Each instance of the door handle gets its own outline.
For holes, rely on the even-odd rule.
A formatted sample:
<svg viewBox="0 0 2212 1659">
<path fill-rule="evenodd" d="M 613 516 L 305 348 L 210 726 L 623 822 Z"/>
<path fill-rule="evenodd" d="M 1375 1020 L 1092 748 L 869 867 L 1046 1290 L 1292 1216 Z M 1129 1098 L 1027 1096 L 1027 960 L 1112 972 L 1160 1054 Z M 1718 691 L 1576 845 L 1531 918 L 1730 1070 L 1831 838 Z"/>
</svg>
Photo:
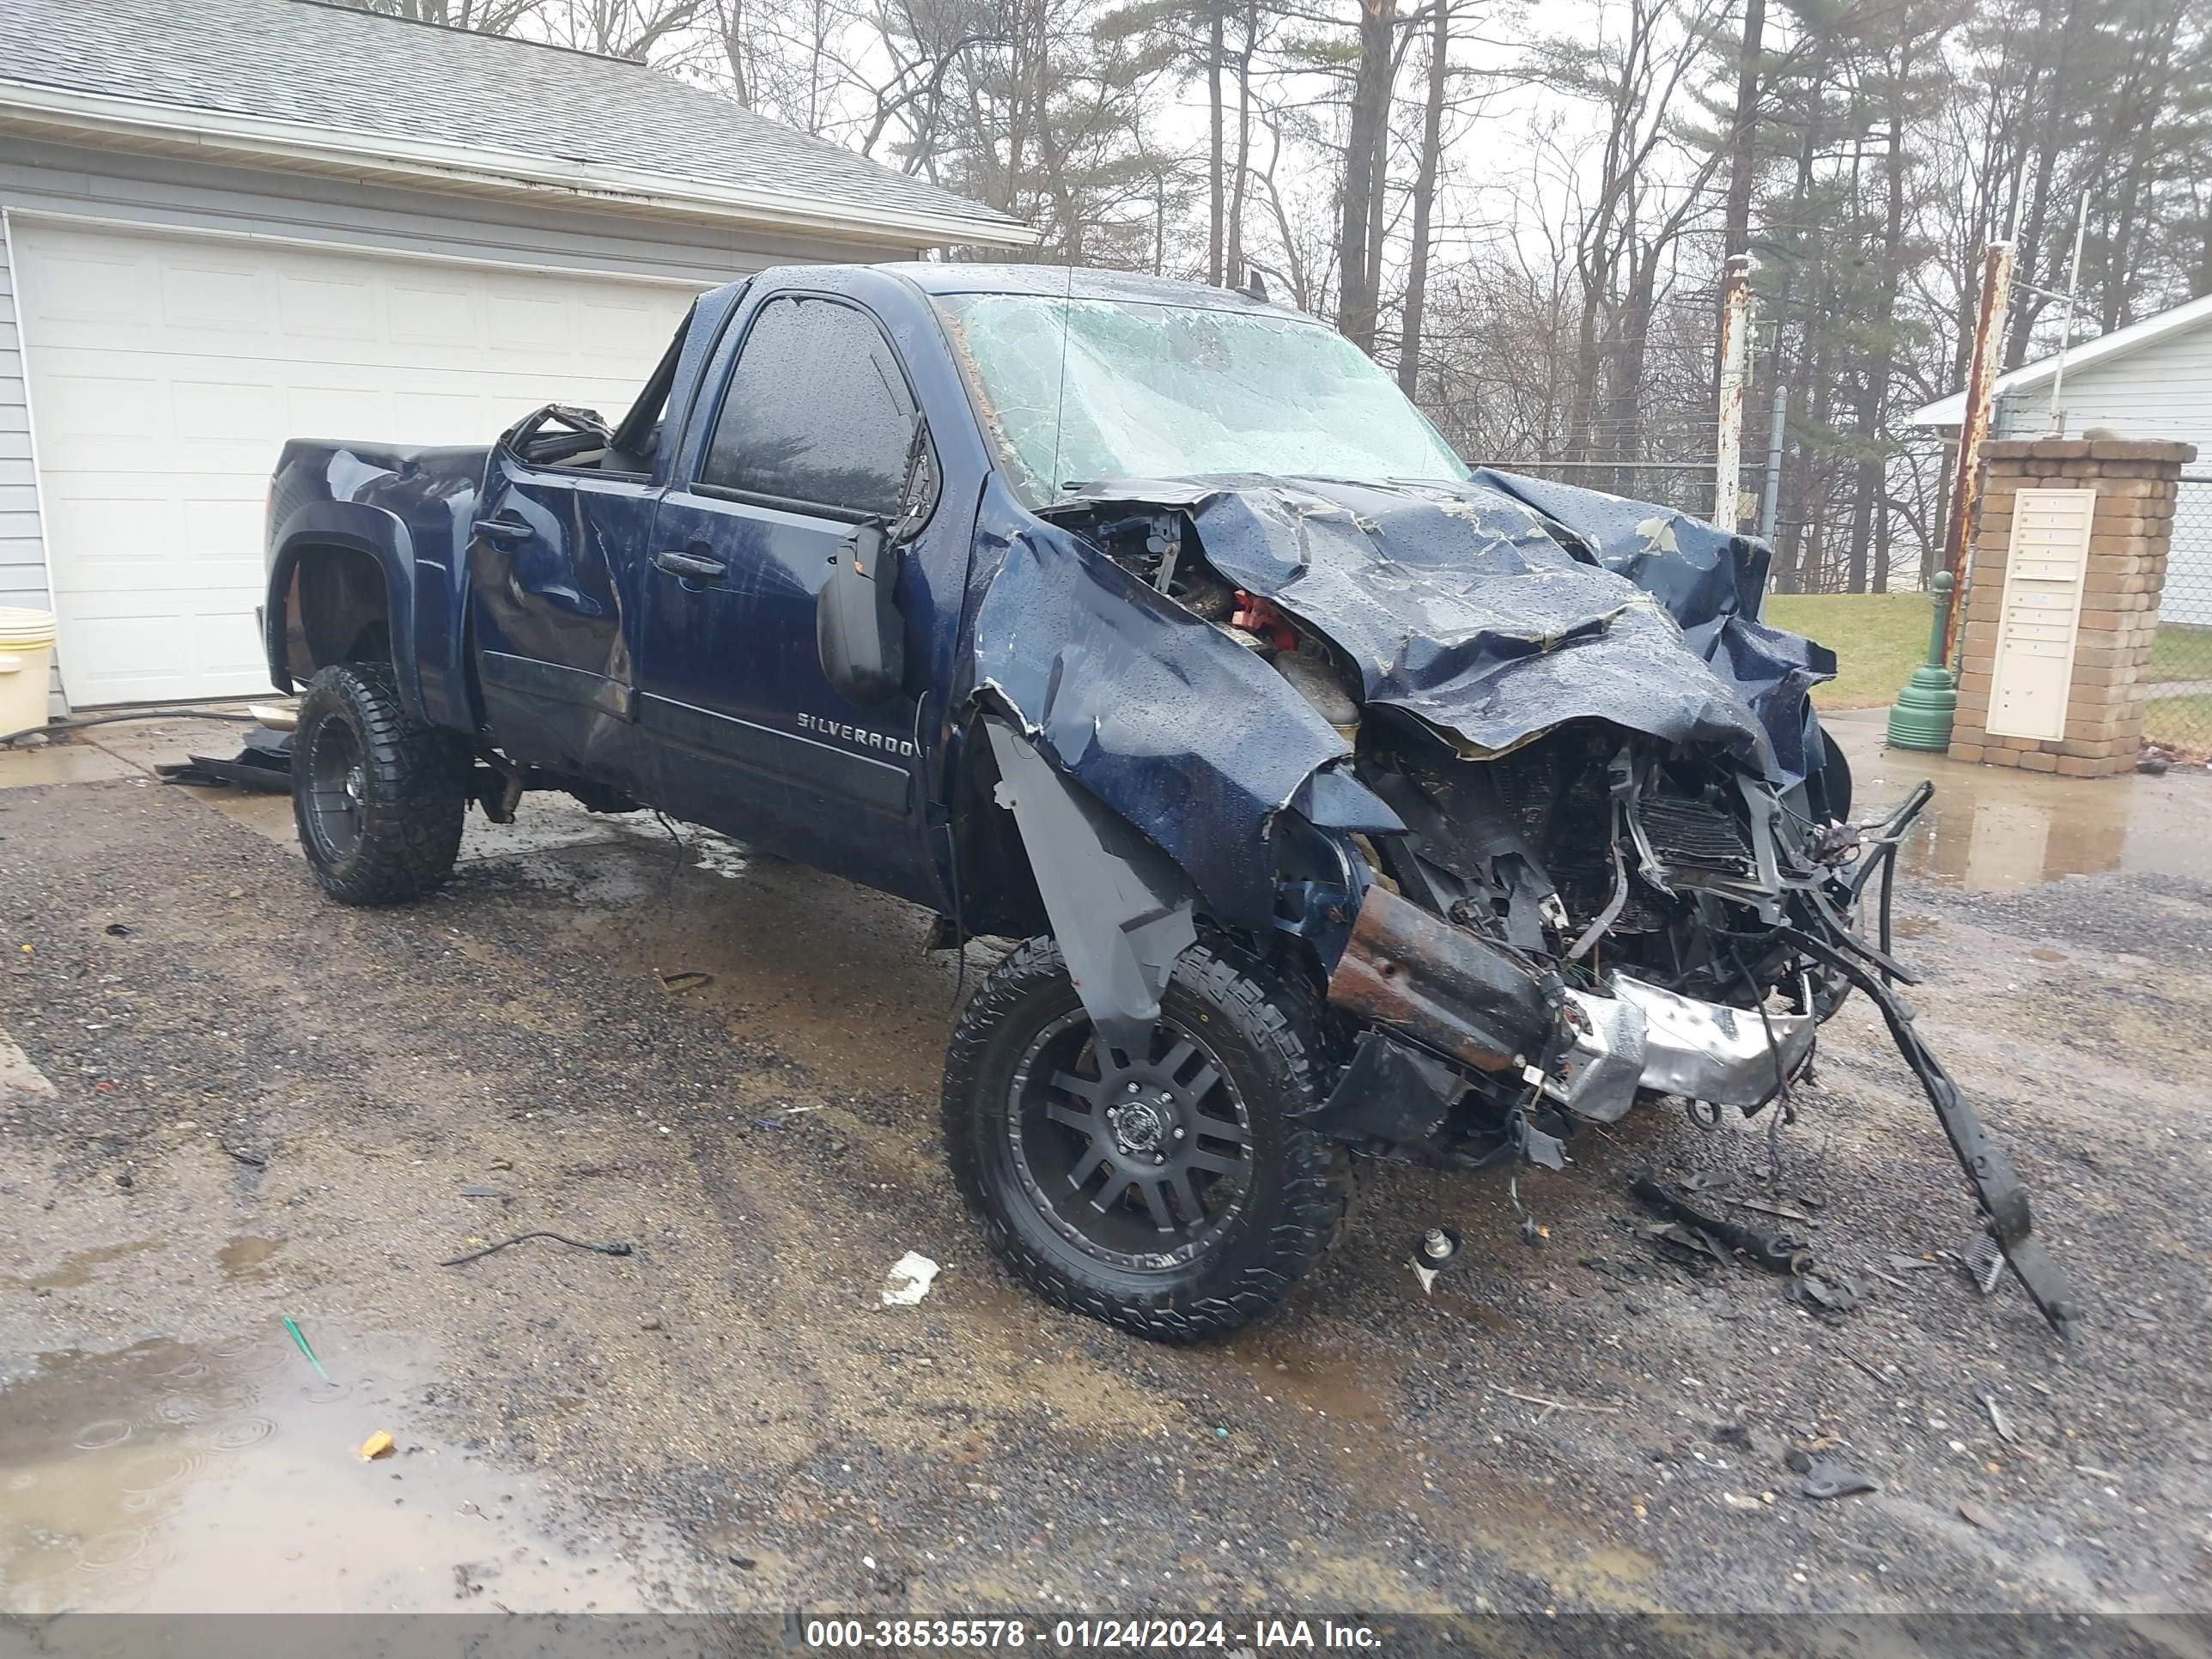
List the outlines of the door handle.
<svg viewBox="0 0 2212 1659">
<path fill-rule="evenodd" d="M 718 579 L 726 574 L 728 566 L 724 560 L 709 556 L 678 550 L 665 550 L 653 555 L 652 562 L 655 568 L 665 573 L 694 580 Z"/>
<path fill-rule="evenodd" d="M 476 520 L 471 526 L 472 532 L 485 539 L 495 542 L 507 542 L 521 539 L 532 533 L 532 527 L 520 519 L 503 516 Z"/>
</svg>

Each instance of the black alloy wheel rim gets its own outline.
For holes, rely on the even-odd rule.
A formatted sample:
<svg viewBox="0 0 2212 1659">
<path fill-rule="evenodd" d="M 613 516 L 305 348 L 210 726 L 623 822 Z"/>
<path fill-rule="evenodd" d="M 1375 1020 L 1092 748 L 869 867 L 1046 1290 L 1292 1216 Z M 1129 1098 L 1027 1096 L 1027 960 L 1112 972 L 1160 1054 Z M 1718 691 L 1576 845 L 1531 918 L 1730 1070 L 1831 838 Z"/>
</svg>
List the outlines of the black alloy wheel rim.
<svg viewBox="0 0 2212 1659">
<path fill-rule="evenodd" d="M 322 720 L 312 735 L 307 757 L 308 824 L 319 852 L 326 862 L 337 863 L 349 856 L 361 845 L 367 778 L 366 760 L 361 742 L 347 720 L 336 717 Z"/>
<path fill-rule="evenodd" d="M 1052 1022 L 1031 1042 L 1012 1073 L 1004 1125 L 1014 1175 L 1028 1201 L 1055 1233 L 1093 1260 L 1126 1271 L 1171 1271 L 1201 1255 L 1232 1228 L 1249 1201 L 1255 1175 L 1249 1115 L 1241 1096 L 1204 1040 L 1165 1015 L 1155 1024 L 1144 1057 L 1119 1056 L 1097 1042 L 1089 1018 L 1079 1010 Z"/>
</svg>

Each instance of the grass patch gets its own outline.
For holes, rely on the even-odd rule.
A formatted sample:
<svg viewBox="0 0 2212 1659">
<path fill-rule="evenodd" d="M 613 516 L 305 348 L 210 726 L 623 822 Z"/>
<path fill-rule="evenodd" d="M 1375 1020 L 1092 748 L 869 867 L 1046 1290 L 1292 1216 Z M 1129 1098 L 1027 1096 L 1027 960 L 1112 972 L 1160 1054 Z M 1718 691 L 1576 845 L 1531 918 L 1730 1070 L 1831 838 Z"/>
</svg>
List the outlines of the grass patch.
<svg viewBox="0 0 2212 1659">
<path fill-rule="evenodd" d="M 1765 618 L 1772 625 L 1810 638 L 1834 651 L 1839 661 L 1836 680 L 1813 689 L 1815 708 L 1832 710 L 1887 707 L 1925 655 L 1932 617 L 1932 598 L 1923 592 L 1858 595 L 1770 595 L 1765 606 Z"/>
<path fill-rule="evenodd" d="M 2144 736 L 2148 741 L 2191 755 L 2202 755 L 2212 750 L 2212 693 L 2194 693 L 2148 700 L 2144 708 Z"/>
<path fill-rule="evenodd" d="M 2148 683 L 2212 678 L 2212 626 L 2162 623 L 2154 637 L 2150 661 L 2143 670 L 2142 678 Z"/>
</svg>

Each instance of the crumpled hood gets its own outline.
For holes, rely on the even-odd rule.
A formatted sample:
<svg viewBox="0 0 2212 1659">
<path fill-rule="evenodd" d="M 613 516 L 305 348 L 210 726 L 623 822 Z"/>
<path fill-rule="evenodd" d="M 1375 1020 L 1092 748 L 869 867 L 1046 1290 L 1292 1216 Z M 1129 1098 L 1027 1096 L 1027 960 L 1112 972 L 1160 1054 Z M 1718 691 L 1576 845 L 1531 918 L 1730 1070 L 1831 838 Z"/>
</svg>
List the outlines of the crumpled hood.
<svg viewBox="0 0 2212 1659">
<path fill-rule="evenodd" d="M 1832 653 L 1757 622 L 1767 550 L 1662 507 L 1486 471 L 1468 483 L 1380 484 L 1232 477 L 1188 483 L 1113 481 L 1084 489 L 1090 501 L 1182 507 L 1191 517 L 1206 559 L 1228 580 L 1311 626 L 1358 665 L 1364 702 L 1401 708 L 1440 731 L 1470 758 L 1504 752 L 1571 719 L 1595 718 L 1670 741 L 1711 746 L 1779 784 L 1804 775 L 1802 691 L 1834 672 Z"/>
<path fill-rule="evenodd" d="M 1466 483 L 1364 483 L 1246 477 L 1101 482 L 1079 492 L 1083 506 L 1179 509 L 1189 516 L 1204 556 L 1224 578 L 1314 629 L 1358 665 L 1364 702 L 1412 714 L 1472 757 L 1504 752 L 1571 720 L 1598 719 L 1670 742 L 1708 746 L 1780 786 L 1800 781 L 1820 758 L 1805 690 L 1833 674 L 1833 653 L 1758 621 L 1768 549 L 1661 507 L 1486 471 Z M 985 587 L 975 613 L 976 683 L 995 689 L 1057 763 L 1176 855 L 1222 909 L 1264 915 L 1271 901 L 1271 817 L 1347 753 L 1341 740 L 1272 669 L 1075 537 L 987 499 L 976 575 Z"/>
</svg>

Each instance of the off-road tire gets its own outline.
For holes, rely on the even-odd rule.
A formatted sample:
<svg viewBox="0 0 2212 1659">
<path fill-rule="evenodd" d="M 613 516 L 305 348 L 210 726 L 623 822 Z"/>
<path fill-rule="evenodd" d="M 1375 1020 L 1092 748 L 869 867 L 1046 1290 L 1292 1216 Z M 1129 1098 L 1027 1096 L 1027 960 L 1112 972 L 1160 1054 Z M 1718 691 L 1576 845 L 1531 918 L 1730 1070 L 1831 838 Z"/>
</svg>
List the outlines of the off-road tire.
<svg viewBox="0 0 2212 1659">
<path fill-rule="evenodd" d="M 1011 1080 L 1031 1038 L 1079 1004 L 1059 948 L 1050 938 L 1030 939 L 1004 958 L 978 988 L 952 1033 L 941 1106 L 948 1154 L 956 1182 L 994 1250 L 1018 1278 L 1055 1305 L 1121 1326 L 1147 1339 L 1179 1342 L 1226 1334 L 1271 1311 L 1330 1248 L 1346 1213 L 1351 1190 L 1345 1149 L 1306 1126 L 1322 1091 L 1321 1048 L 1310 1012 L 1311 1000 L 1279 981 L 1270 967 L 1217 937 L 1203 936 L 1177 963 L 1162 1009 L 1189 1029 L 1199 1021 L 1249 1113 L 1255 1177 L 1249 1206 L 1235 1230 L 1200 1258 L 1176 1267 L 1132 1273 L 1092 1261 L 1063 1240 L 1044 1219 L 1014 1175 L 999 1118 L 1014 1109 Z"/>
<path fill-rule="evenodd" d="M 362 906 L 398 904 L 428 894 L 448 878 L 457 857 L 468 799 L 469 746 L 460 735 L 415 720 L 402 709 L 389 666 L 348 661 L 320 669 L 301 698 L 293 746 L 292 777 L 295 824 L 308 866 L 323 890 L 342 903 Z M 312 758 L 322 728 L 331 722 L 343 722 L 360 751 L 358 840 L 350 847 L 334 849 L 313 826 Z"/>
</svg>

